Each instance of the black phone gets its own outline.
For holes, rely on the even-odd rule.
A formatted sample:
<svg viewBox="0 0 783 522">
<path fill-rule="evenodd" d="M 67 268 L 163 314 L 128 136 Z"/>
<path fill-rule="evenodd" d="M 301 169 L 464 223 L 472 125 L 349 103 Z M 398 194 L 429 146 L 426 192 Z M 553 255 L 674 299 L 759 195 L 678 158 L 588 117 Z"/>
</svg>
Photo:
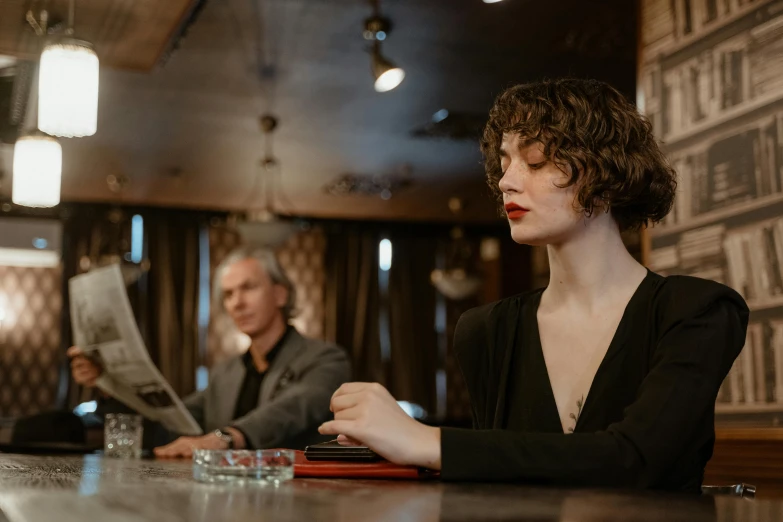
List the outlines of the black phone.
<svg viewBox="0 0 783 522">
<path fill-rule="evenodd" d="M 360 462 L 372 462 L 381 460 L 380 456 L 369 448 L 349 442 L 343 442 L 336 439 L 327 442 L 306 446 L 304 454 L 306 459 L 312 461 L 337 461 Z"/>
</svg>

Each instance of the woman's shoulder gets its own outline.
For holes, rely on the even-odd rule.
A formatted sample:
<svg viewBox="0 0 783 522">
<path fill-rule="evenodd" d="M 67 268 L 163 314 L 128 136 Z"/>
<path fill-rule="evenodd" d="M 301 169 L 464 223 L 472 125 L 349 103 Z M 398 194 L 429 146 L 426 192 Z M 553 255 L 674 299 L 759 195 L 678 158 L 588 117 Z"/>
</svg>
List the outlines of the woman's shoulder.
<svg viewBox="0 0 783 522">
<path fill-rule="evenodd" d="M 530 300 L 538 298 L 542 292 L 543 288 L 529 291 L 470 309 L 464 312 L 459 319 L 458 324 L 470 329 L 485 328 L 494 324 L 502 320 L 507 320 L 511 314 L 516 319 L 517 311 L 521 309 Z"/>
<path fill-rule="evenodd" d="M 497 342 L 499 338 L 510 335 L 518 321 L 520 312 L 526 304 L 539 297 L 543 289 L 538 289 L 523 293 L 467 310 L 460 317 L 455 328 L 454 345 L 455 349 L 458 353 L 465 354 L 469 352 L 480 352 L 488 346 L 497 348 L 505 343 Z"/>
<path fill-rule="evenodd" d="M 652 281 L 650 298 L 652 306 L 658 316 L 665 323 L 675 323 L 685 318 L 697 316 L 718 306 L 726 307 L 733 310 L 741 316 L 747 316 L 749 312 L 746 302 L 740 294 L 733 289 L 723 284 L 714 281 L 692 276 L 680 275 L 663 276 L 651 272 Z"/>
<path fill-rule="evenodd" d="M 462 314 L 456 325 L 453 342 L 453 348 L 469 390 L 478 390 L 482 384 L 498 367 L 498 362 L 503 360 L 504 351 L 515 334 L 520 313 L 525 305 L 541 293 L 541 290 L 534 290 L 470 309 Z"/>
</svg>

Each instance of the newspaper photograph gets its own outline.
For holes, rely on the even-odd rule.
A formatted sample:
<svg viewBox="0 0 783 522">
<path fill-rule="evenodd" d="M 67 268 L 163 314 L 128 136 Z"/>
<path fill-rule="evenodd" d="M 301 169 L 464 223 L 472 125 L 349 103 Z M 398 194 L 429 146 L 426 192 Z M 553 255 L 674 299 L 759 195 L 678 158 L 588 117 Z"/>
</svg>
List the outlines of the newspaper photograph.
<svg viewBox="0 0 783 522">
<path fill-rule="evenodd" d="M 96 383 L 97 387 L 147 418 L 159 422 L 167 429 L 182 435 L 200 435 L 203 431 L 151 360 L 136 323 L 119 265 L 113 264 L 69 279 L 71 319 L 75 344 L 83 350 L 86 356 L 98 364 L 103 370 Z"/>
</svg>

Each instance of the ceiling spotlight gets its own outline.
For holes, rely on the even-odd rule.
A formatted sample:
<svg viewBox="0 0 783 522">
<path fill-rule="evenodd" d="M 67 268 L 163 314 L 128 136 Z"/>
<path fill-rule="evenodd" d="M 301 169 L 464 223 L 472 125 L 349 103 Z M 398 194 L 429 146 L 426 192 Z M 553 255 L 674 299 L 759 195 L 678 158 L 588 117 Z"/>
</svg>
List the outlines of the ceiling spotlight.
<svg viewBox="0 0 783 522">
<path fill-rule="evenodd" d="M 489 4 L 498 3 L 502 1 L 503 0 L 483 0 L 484 3 Z"/>
<path fill-rule="evenodd" d="M 386 39 L 392 27 L 391 21 L 387 18 L 381 16 L 376 12 L 374 15 L 366 19 L 363 33 L 363 37 L 367 40 L 373 40 L 382 41 Z"/>
<path fill-rule="evenodd" d="M 372 70 L 375 80 L 374 87 L 377 92 L 387 92 L 399 86 L 405 77 L 405 73 L 403 69 L 397 66 L 383 56 L 380 51 L 380 47 L 376 44 L 372 58 Z"/>
<path fill-rule="evenodd" d="M 373 75 L 375 79 L 374 87 L 376 92 L 387 92 L 397 87 L 403 80 L 405 76 L 405 72 L 383 56 L 381 52 L 381 42 L 387 39 L 393 26 L 389 19 L 381 16 L 380 11 L 379 0 L 374 0 L 373 5 L 373 15 L 365 20 L 363 33 L 363 37 L 367 40 L 372 41 L 372 57 L 371 66 Z"/>
</svg>

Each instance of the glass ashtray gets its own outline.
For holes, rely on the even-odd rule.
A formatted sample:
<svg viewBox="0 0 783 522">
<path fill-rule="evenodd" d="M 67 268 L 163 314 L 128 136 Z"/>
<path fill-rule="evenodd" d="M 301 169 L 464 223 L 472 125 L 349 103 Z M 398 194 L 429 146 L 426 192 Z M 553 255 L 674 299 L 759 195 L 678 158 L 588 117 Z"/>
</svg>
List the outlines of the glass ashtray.
<svg viewBox="0 0 783 522">
<path fill-rule="evenodd" d="M 193 451 L 193 476 L 196 481 L 208 483 L 266 483 L 278 485 L 289 480 L 293 479 L 295 455 L 293 450 L 272 449 L 258 450 L 210 450 L 198 449 Z"/>
</svg>

